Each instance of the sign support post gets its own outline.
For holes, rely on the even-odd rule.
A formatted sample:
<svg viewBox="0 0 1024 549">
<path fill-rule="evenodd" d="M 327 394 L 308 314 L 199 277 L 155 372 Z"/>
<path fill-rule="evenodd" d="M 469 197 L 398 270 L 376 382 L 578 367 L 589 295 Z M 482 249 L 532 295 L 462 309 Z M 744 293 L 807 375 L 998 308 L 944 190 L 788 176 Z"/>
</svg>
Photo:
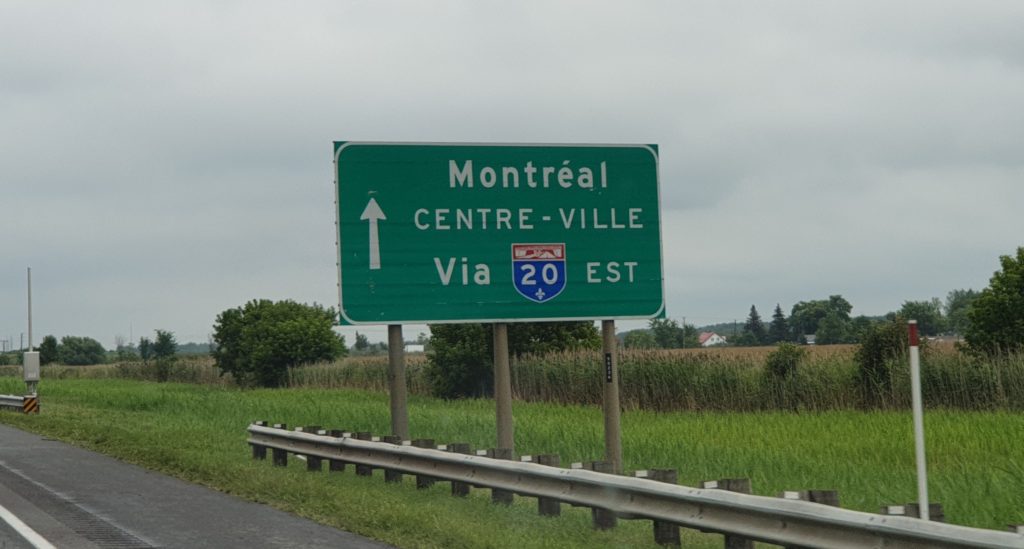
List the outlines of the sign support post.
<svg viewBox="0 0 1024 549">
<path fill-rule="evenodd" d="M 918 497 L 919 517 L 924 520 L 930 520 L 927 481 L 927 472 L 925 456 L 925 446 L 923 416 L 923 402 L 921 389 L 919 343 L 918 325 L 916 320 L 908 320 L 910 353 L 911 381 L 913 416 Z"/>
<path fill-rule="evenodd" d="M 497 438 L 497 447 L 514 451 L 514 431 L 512 411 L 511 379 L 508 342 L 508 323 L 495 323 L 493 327 L 494 357 L 494 387 L 496 406 Z"/>
<path fill-rule="evenodd" d="M 391 434 L 406 440 L 410 440 L 408 421 L 407 396 L 403 332 L 401 324 L 393 324 L 388 326 L 389 386 L 391 421 Z"/>
<path fill-rule="evenodd" d="M 621 414 L 619 392 L 619 379 L 617 363 L 617 340 L 615 334 L 615 320 L 602 320 L 602 330 L 604 361 L 604 397 L 603 401 L 604 413 L 606 459 L 613 464 L 613 473 L 622 474 Z"/>
</svg>

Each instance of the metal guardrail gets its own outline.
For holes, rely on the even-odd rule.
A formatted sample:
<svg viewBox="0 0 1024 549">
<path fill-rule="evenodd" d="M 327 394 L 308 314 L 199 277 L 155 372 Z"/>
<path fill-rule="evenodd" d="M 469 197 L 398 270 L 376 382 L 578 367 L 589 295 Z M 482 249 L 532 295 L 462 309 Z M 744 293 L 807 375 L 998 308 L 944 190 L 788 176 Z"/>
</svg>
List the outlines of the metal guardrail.
<svg viewBox="0 0 1024 549">
<path fill-rule="evenodd" d="M 327 459 L 336 462 L 400 473 L 411 474 L 603 510 L 625 519 L 643 519 L 787 546 L 846 548 L 880 547 L 921 548 L 1024 548 L 1024 535 L 946 524 L 899 516 L 889 516 L 842 509 L 812 502 L 743 494 L 719 490 L 688 487 L 646 479 L 460 454 L 434 449 L 295 431 L 253 424 L 248 429 L 255 456 L 269 448 L 284 455 L 291 453 L 311 458 Z"/>
<path fill-rule="evenodd" d="M 39 414 L 39 398 L 35 395 L 18 396 L 14 395 L 0 395 L 0 409 L 4 409 L 21 412 L 27 414 L 34 413 Z"/>
<path fill-rule="evenodd" d="M 5 395 L 0 395 L 0 408 L 19 411 L 23 411 L 24 396 Z"/>
</svg>

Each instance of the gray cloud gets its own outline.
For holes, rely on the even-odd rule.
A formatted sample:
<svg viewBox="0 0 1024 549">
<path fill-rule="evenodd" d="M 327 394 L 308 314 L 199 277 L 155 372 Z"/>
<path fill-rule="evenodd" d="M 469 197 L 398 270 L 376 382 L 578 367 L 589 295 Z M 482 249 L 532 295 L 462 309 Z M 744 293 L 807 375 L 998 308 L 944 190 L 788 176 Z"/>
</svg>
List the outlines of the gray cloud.
<svg viewBox="0 0 1024 549">
<path fill-rule="evenodd" d="M 859 313 L 877 314 L 960 287 L 983 288 L 1002 255 L 1020 246 L 1024 121 L 1024 38 L 1018 29 L 1024 7 L 1002 2 L 817 3 L 655 2 L 641 4 L 452 2 L 447 4 L 354 2 L 304 3 L 284 9 L 274 3 L 179 3 L 165 7 L 115 1 L 98 4 L 7 3 L 0 8 L 0 167 L 4 258 L 0 279 L 0 338 L 23 332 L 24 266 L 33 265 L 37 280 L 37 332 L 94 336 L 110 346 L 114 336 L 173 329 L 181 339 L 204 340 L 217 312 L 256 297 L 336 302 L 330 148 L 331 140 L 659 143 L 669 315 L 703 323 L 743 316 L 753 302 L 766 314 L 775 305 L 843 293 Z"/>
</svg>

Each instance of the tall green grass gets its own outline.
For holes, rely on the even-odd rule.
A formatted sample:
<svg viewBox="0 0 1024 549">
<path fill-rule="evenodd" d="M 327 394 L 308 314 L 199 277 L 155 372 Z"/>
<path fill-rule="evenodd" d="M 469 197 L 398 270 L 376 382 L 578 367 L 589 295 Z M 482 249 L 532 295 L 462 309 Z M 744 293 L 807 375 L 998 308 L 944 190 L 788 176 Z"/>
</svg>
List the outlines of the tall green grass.
<svg viewBox="0 0 1024 549">
<path fill-rule="evenodd" d="M 909 366 L 904 358 L 888 362 L 885 369 L 886 383 L 867 399 L 863 391 L 852 346 L 814 347 L 785 380 L 775 379 L 766 372 L 765 362 L 771 348 L 688 350 L 625 350 L 619 353 L 622 407 L 632 410 L 673 411 L 815 411 L 869 409 L 908 409 L 910 404 Z M 1024 410 L 1024 354 L 984 360 L 949 348 L 936 348 L 925 351 L 922 364 L 923 395 L 927 407 L 967 410 Z M 600 405 L 603 398 L 603 358 L 599 351 L 572 351 L 520 357 L 512 361 L 513 393 L 518 400 L 567 404 Z M 354 388 L 385 392 L 388 387 L 387 356 L 351 357 L 333 362 L 290 369 L 287 386 L 299 388 Z M 156 381 L 154 364 L 136 362 L 86 367 L 44 366 L 43 378 L 124 379 Z M 170 381 L 234 386 L 231 376 L 221 376 L 208 356 L 178 361 L 170 371 Z M 411 395 L 430 396 L 431 389 L 425 373 L 426 357 L 420 354 L 407 356 L 406 383 Z M 0 375 L 18 375 L 18 367 L 0 367 Z"/>
<path fill-rule="evenodd" d="M 342 387 L 381 391 L 387 391 L 389 386 L 388 377 L 388 360 L 386 356 L 366 356 L 364 357 L 350 357 L 331 363 L 324 363 L 298 367 L 290 369 L 288 375 L 288 386 L 299 388 L 338 388 Z M 426 359 L 423 354 L 406 355 L 406 379 L 409 392 L 418 395 L 430 395 L 430 389 L 424 370 Z"/>
<path fill-rule="evenodd" d="M 792 376 L 784 380 L 773 379 L 765 370 L 766 351 L 711 350 L 695 352 L 652 350 L 636 350 L 620 352 L 621 401 L 624 408 L 660 411 L 767 411 L 771 410 L 812 411 L 867 409 L 908 409 L 910 404 L 909 365 L 900 359 L 887 364 L 888 385 L 877 398 L 865 400 L 858 379 L 858 366 L 851 352 L 813 352 L 799 364 Z M 983 361 L 950 349 L 926 353 L 922 367 L 923 391 L 927 407 L 969 410 L 1024 410 L 1024 354 Z M 599 405 L 603 398 L 603 360 L 599 351 L 573 351 L 522 357 L 514 361 L 512 369 L 515 395 L 522 400 Z"/>
<path fill-rule="evenodd" d="M 777 381 L 765 372 L 765 360 L 772 349 L 624 350 L 620 352 L 621 403 L 625 409 L 663 411 L 813 411 L 870 409 L 908 409 L 910 404 L 909 365 L 904 358 L 887 363 L 888 386 L 869 400 L 862 393 L 853 346 L 819 347 L 808 353 L 790 378 Z M 928 349 L 923 358 L 922 381 L 926 406 L 966 410 L 1024 410 L 1024 354 L 983 360 L 950 348 Z M 603 397 L 603 358 L 600 352 L 586 350 L 522 356 L 511 361 L 514 397 L 524 401 L 570 404 L 601 405 Z M 288 378 L 292 387 L 347 387 L 387 391 L 387 357 L 367 357 L 293 369 Z M 407 365 L 407 386 L 412 394 L 431 395 L 424 369 L 425 359 L 419 357 Z"/>
</svg>

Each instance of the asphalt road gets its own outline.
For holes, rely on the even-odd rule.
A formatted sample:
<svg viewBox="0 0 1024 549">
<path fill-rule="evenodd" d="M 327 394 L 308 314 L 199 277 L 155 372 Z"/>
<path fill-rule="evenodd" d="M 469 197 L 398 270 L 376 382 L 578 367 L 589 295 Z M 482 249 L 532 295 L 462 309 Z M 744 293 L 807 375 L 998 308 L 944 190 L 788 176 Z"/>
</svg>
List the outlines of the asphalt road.
<svg viewBox="0 0 1024 549">
<path fill-rule="evenodd" d="M 33 547 L 12 528 L 6 522 L 0 521 L 0 549 L 32 549 Z"/>
<path fill-rule="evenodd" d="M 0 425 L 0 517 L 5 509 L 55 547 L 74 549 L 114 548 L 119 549 L 176 548 L 336 548 L 377 549 L 389 546 L 353 534 L 321 525 L 266 506 L 246 501 L 115 460 L 105 456 L 5 426 Z M 18 549 L 34 547 L 6 521 L 0 519 L 0 549 Z"/>
</svg>

